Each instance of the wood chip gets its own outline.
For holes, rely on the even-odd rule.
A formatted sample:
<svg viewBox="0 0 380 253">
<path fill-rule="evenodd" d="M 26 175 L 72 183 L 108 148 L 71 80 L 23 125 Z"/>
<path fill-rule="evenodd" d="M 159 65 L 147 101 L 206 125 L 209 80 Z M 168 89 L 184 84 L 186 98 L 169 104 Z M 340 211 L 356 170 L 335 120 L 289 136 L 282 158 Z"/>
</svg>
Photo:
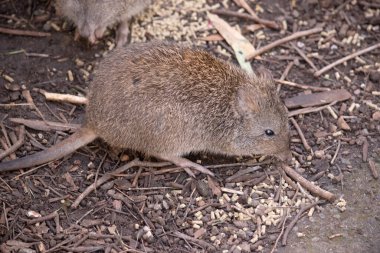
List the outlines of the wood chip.
<svg viewBox="0 0 380 253">
<path fill-rule="evenodd" d="M 317 93 L 307 94 L 303 94 L 293 97 L 285 99 L 285 105 L 290 109 L 301 107 L 309 107 L 327 104 L 336 101 L 343 101 L 348 99 L 351 98 L 351 94 L 346 90 L 344 89 L 340 89 L 338 90 L 334 90 Z"/>
<path fill-rule="evenodd" d="M 348 131 L 352 129 L 350 127 L 347 123 L 343 117 L 344 116 L 340 116 L 337 121 L 337 124 L 340 129 Z"/>
<path fill-rule="evenodd" d="M 375 162 L 371 159 L 369 159 L 369 167 L 371 171 L 372 175 L 375 179 L 378 179 L 379 177 L 379 172 Z"/>
</svg>

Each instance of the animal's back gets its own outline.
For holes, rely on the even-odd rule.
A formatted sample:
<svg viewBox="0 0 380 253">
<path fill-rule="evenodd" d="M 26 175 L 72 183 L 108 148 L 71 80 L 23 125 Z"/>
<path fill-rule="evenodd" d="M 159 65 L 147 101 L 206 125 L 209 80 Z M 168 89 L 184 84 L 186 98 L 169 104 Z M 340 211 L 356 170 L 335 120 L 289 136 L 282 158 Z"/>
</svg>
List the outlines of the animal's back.
<svg viewBox="0 0 380 253">
<path fill-rule="evenodd" d="M 209 146 L 223 138 L 227 138 L 228 131 L 232 131 L 235 114 L 231 106 L 236 98 L 236 92 L 238 85 L 247 81 L 248 76 L 236 67 L 218 59 L 205 52 L 175 45 L 160 43 L 131 45 L 127 48 L 118 49 L 111 55 L 104 59 L 97 69 L 91 89 L 97 92 L 90 93 L 86 124 L 97 131 L 98 135 L 112 145 L 145 150 L 149 153 L 164 152 L 163 147 L 168 150 L 178 149 L 178 155 L 188 149 L 199 150 L 213 150 Z"/>
</svg>

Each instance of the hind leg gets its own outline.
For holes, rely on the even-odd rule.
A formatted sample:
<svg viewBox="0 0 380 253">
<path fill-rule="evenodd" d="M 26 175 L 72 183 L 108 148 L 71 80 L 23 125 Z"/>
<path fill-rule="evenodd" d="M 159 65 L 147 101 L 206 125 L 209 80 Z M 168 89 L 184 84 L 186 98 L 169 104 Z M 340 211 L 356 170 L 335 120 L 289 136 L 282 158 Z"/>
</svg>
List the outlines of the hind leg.
<svg viewBox="0 0 380 253">
<path fill-rule="evenodd" d="M 187 168 L 191 168 L 196 170 L 202 173 L 212 176 L 214 176 L 214 173 L 209 170 L 201 165 L 200 165 L 189 160 L 188 159 L 176 156 L 166 155 L 159 155 L 155 157 L 157 157 L 171 162 L 180 167 L 184 168 L 186 172 L 190 175 L 194 177 L 194 174 Z"/>
</svg>

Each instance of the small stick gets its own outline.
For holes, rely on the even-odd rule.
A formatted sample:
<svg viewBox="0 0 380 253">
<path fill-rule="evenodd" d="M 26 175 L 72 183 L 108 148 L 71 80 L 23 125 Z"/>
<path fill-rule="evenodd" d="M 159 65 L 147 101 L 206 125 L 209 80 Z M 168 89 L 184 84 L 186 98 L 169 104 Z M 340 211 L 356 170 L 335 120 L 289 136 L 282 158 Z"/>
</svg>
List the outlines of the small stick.
<svg viewBox="0 0 380 253">
<path fill-rule="evenodd" d="M 1 27 L 0 28 L 0 33 L 2 33 L 14 35 L 26 36 L 41 37 L 46 37 L 51 36 L 51 33 L 50 33 L 35 31 L 24 30 L 12 29 Z"/>
<path fill-rule="evenodd" d="M 236 12 L 228 10 L 222 9 L 218 9 L 220 10 L 211 10 L 210 12 L 214 14 L 227 16 L 231 16 L 239 18 L 251 20 L 270 28 L 273 29 L 279 30 L 280 28 L 281 27 L 277 24 L 275 22 L 263 19 L 243 13 Z"/>
<path fill-rule="evenodd" d="M 288 117 L 290 117 L 301 114 L 307 114 L 313 112 L 317 112 L 322 110 L 330 106 L 334 105 L 337 101 L 335 101 L 331 103 L 330 104 L 319 107 L 312 107 L 304 108 L 296 110 L 291 111 L 288 113 Z"/>
<path fill-rule="evenodd" d="M 279 80 L 282 81 L 284 81 L 288 75 L 293 66 L 294 66 L 295 62 L 296 61 L 291 61 L 287 66 L 283 73 L 282 74 Z M 277 88 L 277 92 L 279 92 L 281 89 L 282 84 L 280 82 Z"/>
<path fill-rule="evenodd" d="M 293 43 L 290 43 L 291 45 L 304 60 L 312 67 L 315 72 L 319 70 L 318 69 L 304 52 Z"/>
<path fill-rule="evenodd" d="M 333 110 L 331 106 L 327 106 L 326 108 L 334 119 L 338 119 L 338 117 L 334 110 Z"/>
<path fill-rule="evenodd" d="M 273 247 L 272 248 L 271 252 L 269 253 L 274 253 L 275 249 L 276 250 L 278 242 L 283 234 L 284 232 L 286 220 L 288 219 L 288 215 L 286 215 L 284 220 L 282 226 L 280 233 L 277 238 Z"/>
<path fill-rule="evenodd" d="M 102 250 L 105 250 L 106 246 L 104 245 L 100 245 L 102 246 L 80 246 L 74 247 L 62 246 L 61 248 L 67 252 L 99 252 L 97 251 L 105 252 Z"/>
<path fill-rule="evenodd" d="M 304 147 L 308 152 L 309 150 L 310 152 L 311 148 L 306 139 L 304 136 L 304 135 L 300 127 L 296 121 L 292 116 L 290 119 L 290 120 L 296 129 L 299 136 L 300 137 Z"/>
<path fill-rule="evenodd" d="M 110 173 L 108 173 L 104 175 L 95 182 L 88 187 L 86 189 L 83 193 L 80 194 L 71 206 L 73 208 L 77 208 L 82 200 L 93 191 L 98 187 L 107 181 L 114 177 L 115 174 L 120 174 L 132 167 L 141 166 L 160 167 L 169 165 L 170 163 L 165 162 L 157 163 L 146 162 L 142 162 L 137 159 L 136 159 L 132 161 Z"/>
<path fill-rule="evenodd" d="M 31 104 L 27 103 L 21 103 L 13 104 L 15 103 L 10 103 L 8 104 L 0 104 L 0 107 L 8 107 L 23 106 L 31 106 Z"/>
<path fill-rule="evenodd" d="M 15 143 L 10 147 L 2 153 L 0 155 L 0 160 L 1 160 L 10 154 L 14 153 L 19 147 L 21 147 L 24 142 L 25 136 L 25 128 L 24 126 L 20 126 L 20 128 L 18 132 L 18 139 L 16 143 Z"/>
<path fill-rule="evenodd" d="M 9 140 L 7 131 L 3 123 L 0 123 L 0 125 L 2 129 L 3 134 L 6 142 L 9 148 L 10 145 L 11 146 L 10 140 Z"/>
<path fill-rule="evenodd" d="M 198 239 L 195 238 L 187 235 L 178 231 L 176 231 L 172 233 L 173 235 L 182 239 L 186 241 L 190 241 L 201 246 L 207 250 L 208 249 L 215 249 L 215 245 L 214 247 L 213 245 L 208 243 L 205 241 Z"/>
<path fill-rule="evenodd" d="M 71 103 L 74 104 L 79 104 L 79 105 L 88 103 L 88 99 L 84 97 L 77 96 L 69 94 L 64 94 L 54 93 L 48 92 L 42 89 L 36 89 L 34 90 L 38 91 L 45 96 L 46 100 L 52 101 L 65 102 Z"/>
<path fill-rule="evenodd" d="M 320 187 L 313 184 L 309 181 L 298 174 L 295 170 L 288 166 L 284 164 L 282 164 L 282 168 L 286 173 L 287 174 L 296 181 L 298 182 L 304 187 L 311 192 L 331 202 L 332 202 L 336 199 L 335 195 L 327 191 L 320 188 Z"/>
<path fill-rule="evenodd" d="M 376 169 L 376 165 L 375 162 L 371 159 L 369 159 L 369 167 L 371 171 L 372 175 L 375 179 L 378 179 L 379 177 L 379 172 L 377 168 Z"/>
<path fill-rule="evenodd" d="M 317 77 L 321 75 L 332 68 L 347 61 L 363 54 L 378 48 L 380 47 L 380 43 L 379 43 L 358 51 L 340 59 L 324 67 L 318 71 L 314 73 L 314 76 Z"/>
<path fill-rule="evenodd" d="M 137 186 L 138 182 L 138 180 L 142 172 L 143 168 L 141 167 L 140 167 L 137 173 L 136 174 L 136 175 L 133 180 L 131 185 L 133 188 Z"/>
<path fill-rule="evenodd" d="M 35 104 L 32 97 L 31 96 L 30 91 L 28 90 L 23 90 L 22 93 L 23 97 L 26 99 L 29 104 L 31 104 L 30 107 L 32 109 L 36 110 L 37 114 L 38 113 L 42 120 L 46 122 L 46 121 L 43 115 L 36 105 Z"/>
<path fill-rule="evenodd" d="M 34 224 L 40 222 L 41 222 L 55 218 L 57 215 L 58 217 L 58 213 L 59 212 L 55 211 L 54 212 L 45 216 L 36 218 L 31 220 L 28 220 L 27 223 L 30 224 Z"/>
<path fill-rule="evenodd" d="M 283 236 L 282 240 L 282 244 L 284 247 L 287 243 L 287 238 L 289 233 L 295 225 L 299 219 L 300 217 L 304 212 L 317 205 L 323 203 L 322 201 L 319 201 L 312 203 L 304 207 L 302 207 L 295 217 L 287 227 Z"/>
<path fill-rule="evenodd" d="M 338 145 L 333 157 L 330 163 L 332 165 L 334 164 L 340 149 L 341 145 L 341 141 L 339 138 L 338 143 Z"/>
<path fill-rule="evenodd" d="M 362 147 L 362 158 L 363 162 L 367 162 L 368 158 L 368 152 L 369 144 L 366 137 L 365 139 L 364 137 L 364 141 Z"/>
<path fill-rule="evenodd" d="M 330 91 L 331 89 L 329 88 L 313 86 L 310 85 L 300 84 L 292 82 L 279 79 L 275 79 L 275 82 L 286 85 L 293 87 L 295 87 L 303 89 L 307 89 L 315 91 Z"/>
<path fill-rule="evenodd" d="M 284 178 L 285 182 L 298 192 L 299 190 L 298 185 L 292 181 L 292 179 L 288 177 L 284 171 L 285 170 L 279 169 L 281 176 Z"/>
<path fill-rule="evenodd" d="M 318 33 L 322 31 L 322 28 L 318 27 L 317 28 L 309 29 L 310 30 L 301 31 L 294 33 L 291 35 L 273 42 L 257 50 L 251 54 L 247 56 L 247 60 L 250 60 L 268 51 L 273 48 L 278 46 L 289 41 L 294 40 L 301 37 L 310 35 L 311 34 Z"/>
<path fill-rule="evenodd" d="M 58 122 L 47 121 L 35 120 L 31 120 L 20 118 L 10 118 L 9 120 L 14 123 L 22 124 L 28 127 L 36 130 L 45 131 L 55 130 L 58 131 L 63 131 L 74 130 L 80 128 L 80 124 L 66 124 Z"/>
</svg>

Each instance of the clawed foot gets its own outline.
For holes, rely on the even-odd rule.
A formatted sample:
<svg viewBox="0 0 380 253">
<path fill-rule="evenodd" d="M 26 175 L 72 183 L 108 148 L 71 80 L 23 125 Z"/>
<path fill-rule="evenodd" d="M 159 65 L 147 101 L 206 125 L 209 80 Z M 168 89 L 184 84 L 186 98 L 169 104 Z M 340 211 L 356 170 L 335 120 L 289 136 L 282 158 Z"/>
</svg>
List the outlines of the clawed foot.
<svg viewBox="0 0 380 253">
<path fill-rule="evenodd" d="M 195 177 L 194 173 L 188 168 L 190 168 L 194 169 L 202 173 L 212 176 L 214 176 L 214 173 L 209 170 L 201 165 L 200 165 L 189 160 L 185 158 L 168 156 L 157 156 L 160 158 L 171 162 L 180 167 L 184 168 L 184 169 L 190 176 Z"/>
</svg>

